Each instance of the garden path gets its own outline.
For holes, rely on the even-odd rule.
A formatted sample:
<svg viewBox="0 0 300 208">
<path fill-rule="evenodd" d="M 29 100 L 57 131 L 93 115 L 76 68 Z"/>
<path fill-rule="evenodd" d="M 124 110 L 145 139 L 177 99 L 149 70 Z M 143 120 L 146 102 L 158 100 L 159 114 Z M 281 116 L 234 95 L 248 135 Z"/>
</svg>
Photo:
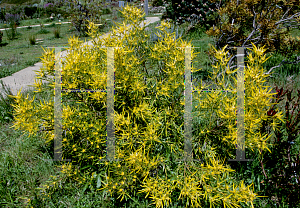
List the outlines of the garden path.
<svg viewBox="0 0 300 208">
<path fill-rule="evenodd" d="M 40 25 L 31 25 L 31 27 L 40 27 Z M 16 27 L 19 28 L 26 28 L 29 26 L 19 26 L 21 27 Z M 72 22 L 61 22 L 61 24 L 67 24 Z M 3 28 L 1 29 L 0 30 L 1 31 L 3 31 L 7 28 Z M 43 24 L 45 26 L 50 25 L 52 24 Z M 58 23 L 57 23 L 55 24 L 60 24 Z"/>
<path fill-rule="evenodd" d="M 21 93 L 30 88 L 33 89 L 33 87 L 29 86 L 34 84 L 35 77 L 36 75 L 35 70 L 39 70 L 42 66 L 42 62 L 38 62 L 33 66 L 28 67 L 7 77 L 1 78 L 0 80 L 2 80 L 5 85 L 10 88 L 13 95 L 17 95 L 18 91 L 22 88 Z M 158 21 L 161 19 L 158 17 L 146 17 L 145 24 L 145 26 Z M 64 56 L 65 57 L 67 53 L 67 50 L 66 50 L 62 52 L 62 61 Z M 0 84 L 0 93 L 4 96 L 6 96 L 2 89 L 1 90 L 2 86 Z M 108 36 L 111 32 L 109 32 L 99 37 L 102 38 Z M 88 41 L 84 43 L 83 44 L 93 45 L 92 41 Z M 139 26 L 141 26 L 145 23 L 141 23 L 141 25 Z M 43 81 L 44 84 L 47 81 Z"/>
</svg>

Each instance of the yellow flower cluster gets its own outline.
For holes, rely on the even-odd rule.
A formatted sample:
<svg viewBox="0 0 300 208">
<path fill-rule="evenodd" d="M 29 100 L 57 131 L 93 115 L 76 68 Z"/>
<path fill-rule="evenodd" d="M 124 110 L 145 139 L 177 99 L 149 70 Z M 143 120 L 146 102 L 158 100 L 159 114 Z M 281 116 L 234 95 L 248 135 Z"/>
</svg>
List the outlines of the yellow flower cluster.
<svg viewBox="0 0 300 208">
<path fill-rule="evenodd" d="M 72 158 L 72 163 L 63 165 L 61 173 L 81 183 L 87 183 L 96 178 L 91 176 L 91 170 L 79 171 L 80 167 L 96 166 L 99 170 L 99 176 L 103 182 L 98 190 L 107 192 L 121 200 L 138 196 L 150 197 L 157 207 L 169 206 L 175 200 L 188 201 L 188 206 L 199 207 L 207 201 L 212 205 L 237 206 L 241 203 L 252 202 L 258 196 L 241 182 L 230 177 L 231 169 L 226 165 L 220 164 L 216 158 L 215 148 L 209 145 L 202 151 L 195 151 L 194 158 L 200 160 L 204 158 L 205 163 L 201 165 L 197 162 L 181 162 L 184 146 L 183 128 L 185 47 L 192 47 L 192 44 L 181 40 L 175 40 L 174 35 L 167 32 L 171 24 L 163 21 L 159 29 L 163 38 L 154 44 L 147 41 L 148 35 L 143 27 L 139 26 L 143 18 L 143 11 L 126 5 L 122 12 L 126 21 L 108 36 L 93 42 L 94 46 L 80 46 L 81 41 L 74 37 L 69 40 L 70 50 L 62 66 L 62 88 L 67 89 L 88 89 L 107 90 L 107 47 L 114 47 L 115 92 L 114 97 L 115 161 L 103 161 L 106 157 L 107 127 L 107 92 L 62 92 L 63 120 L 63 158 Z M 254 46 L 255 57 L 249 56 L 249 69 L 245 72 L 246 104 L 246 147 L 268 150 L 265 135 L 260 135 L 257 129 L 261 121 L 266 118 L 264 107 L 269 106 L 270 95 L 263 86 L 263 75 L 257 65 L 250 65 L 265 52 Z M 21 97 L 20 91 L 16 97 L 15 114 L 16 122 L 14 126 L 32 134 L 37 132 L 41 124 L 49 129 L 43 136 L 48 142 L 54 139 L 54 122 L 53 117 L 54 105 L 53 101 L 39 103 Z M 229 98 L 218 92 L 201 92 L 202 86 L 196 98 L 201 104 L 197 108 L 199 112 L 204 108 L 211 107 L 219 109 L 216 114 L 226 123 L 229 132 L 222 139 L 227 143 L 235 147 L 236 141 L 236 131 L 234 127 L 236 119 L 235 90 Z M 216 57 L 221 61 L 214 68 L 212 80 L 223 90 L 235 71 L 227 70 L 221 79 L 217 78 L 218 70 L 224 70 L 229 59 L 225 57 L 225 48 L 221 51 L 217 51 Z M 38 72 L 37 80 L 47 79 L 48 75 L 54 75 L 55 57 L 53 51 L 46 51 L 42 60 L 45 66 Z M 201 128 L 201 134 L 192 139 L 196 146 L 200 145 L 203 133 L 206 137 L 212 132 L 209 126 L 205 132 Z M 36 81 L 37 94 L 47 88 L 53 91 L 55 83 L 52 79 L 47 87 Z M 94 38 L 99 36 L 92 21 L 89 25 L 89 35 Z M 193 47 L 190 52 L 192 61 L 196 56 Z M 200 99 L 202 95 L 207 95 L 207 99 Z M 131 24 L 131 28 L 125 26 L 127 22 Z M 234 84 L 225 88 L 235 88 Z M 239 193 L 235 184 L 239 184 Z M 264 57 L 260 61 L 266 61 Z"/>
</svg>

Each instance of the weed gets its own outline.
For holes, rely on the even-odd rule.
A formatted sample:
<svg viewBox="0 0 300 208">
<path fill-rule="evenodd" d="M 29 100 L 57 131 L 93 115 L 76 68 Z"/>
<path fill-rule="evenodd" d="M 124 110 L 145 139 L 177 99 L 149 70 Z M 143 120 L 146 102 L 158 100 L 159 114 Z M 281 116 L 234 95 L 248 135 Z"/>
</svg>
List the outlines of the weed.
<svg viewBox="0 0 300 208">
<path fill-rule="evenodd" d="M 36 43 L 36 37 L 33 35 L 32 34 L 29 38 L 29 41 L 31 45 L 35 45 Z"/>
</svg>

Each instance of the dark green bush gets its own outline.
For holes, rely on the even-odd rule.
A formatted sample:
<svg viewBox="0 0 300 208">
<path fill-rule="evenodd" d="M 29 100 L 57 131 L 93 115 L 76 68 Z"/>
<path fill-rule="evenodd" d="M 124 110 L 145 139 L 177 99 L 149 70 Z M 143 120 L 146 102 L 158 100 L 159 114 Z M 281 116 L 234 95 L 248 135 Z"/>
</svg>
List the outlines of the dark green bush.
<svg viewBox="0 0 300 208">
<path fill-rule="evenodd" d="M 37 7 L 30 7 L 26 6 L 24 9 L 25 15 L 29 17 L 30 15 L 32 17 L 37 11 Z"/>
<path fill-rule="evenodd" d="M 54 32 L 55 39 L 56 38 L 60 38 L 60 30 L 59 29 L 55 29 Z"/>
<path fill-rule="evenodd" d="M 1 21 L 5 21 L 5 15 L 6 13 L 4 9 L 1 9 L 0 15 L 0 19 Z"/>
<path fill-rule="evenodd" d="M 35 45 L 36 41 L 36 40 L 35 36 L 30 36 L 29 39 L 29 41 L 31 45 Z"/>
<path fill-rule="evenodd" d="M 17 34 L 16 30 L 16 26 L 15 22 L 12 22 L 9 24 L 10 28 L 9 30 L 5 30 L 7 34 L 8 39 L 10 40 L 14 40 L 16 38 Z"/>
<path fill-rule="evenodd" d="M 0 33 L 0 43 L 2 43 L 3 32 L 1 30 Z"/>
<path fill-rule="evenodd" d="M 163 6 L 164 5 L 164 1 L 162 0 L 155 0 L 152 2 L 152 6 L 155 7 Z"/>
<path fill-rule="evenodd" d="M 169 18 L 175 21 L 179 24 L 181 24 L 188 21 L 193 23 L 194 25 L 197 24 L 203 25 L 207 29 L 211 27 L 212 25 L 217 23 L 216 22 L 218 17 L 217 12 L 217 6 L 219 6 L 215 3 L 212 3 L 208 0 L 199 1 L 193 2 L 178 0 L 174 0 L 176 1 L 169 1 L 167 2 L 166 13 L 164 13 L 162 18 L 165 19 Z M 223 1 L 220 2 L 224 2 L 224 0 Z"/>
<path fill-rule="evenodd" d="M 70 0 L 63 1 L 63 5 L 67 8 L 67 11 L 70 15 L 69 21 L 72 22 L 73 27 L 75 27 L 77 36 L 86 37 L 86 32 L 88 31 L 87 27 L 88 25 L 88 21 L 100 22 L 101 20 L 102 9 L 100 3 L 89 0 L 82 1 L 81 4 L 77 2 L 78 3 L 74 3 L 74 2 Z"/>
<path fill-rule="evenodd" d="M 50 31 L 43 28 L 36 33 L 38 34 L 45 34 L 50 33 Z"/>
<path fill-rule="evenodd" d="M 111 14 L 113 12 L 108 8 L 104 8 L 102 12 L 104 13 L 102 14 Z"/>
</svg>

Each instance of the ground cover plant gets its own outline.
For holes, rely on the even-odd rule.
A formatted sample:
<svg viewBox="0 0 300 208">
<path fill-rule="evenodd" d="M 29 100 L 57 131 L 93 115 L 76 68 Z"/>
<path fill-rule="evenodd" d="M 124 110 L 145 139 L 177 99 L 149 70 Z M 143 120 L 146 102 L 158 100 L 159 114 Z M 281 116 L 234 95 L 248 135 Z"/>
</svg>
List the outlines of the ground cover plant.
<svg viewBox="0 0 300 208">
<path fill-rule="evenodd" d="M 246 201 L 249 207 L 257 196 L 249 186 L 245 186 L 243 180 L 239 181 L 230 176 L 231 168 L 226 164 L 222 165 L 221 158 L 234 157 L 236 142 L 234 126 L 235 116 L 234 96 L 229 96 L 225 99 L 220 93 L 198 93 L 198 103 L 194 105 L 194 109 L 208 108 L 199 102 L 201 96 L 209 95 L 204 103 L 211 103 L 218 109 L 212 117 L 213 109 L 206 115 L 213 119 L 206 124 L 203 120 L 196 127 L 193 157 L 204 161 L 201 165 L 194 162 L 177 163 L 173 161 L 183 157 L 183 130 L 182 125 L 183 111 L 183 81 L 184 53 L 176 47 L 185 47 L 190 43 L 176 39 L 166 31 L 170 24 L 162 21 L 160 28 L 163 37 L 153 46 L 145 40 L 144 28 L 137 27 L 142 19 L 141 11 L 127 6 L 124 10 L 125 19 L 134 26 L 132 31 L 126 32 L 126 28 L 121 26 L 113 31 L 122 34 L 120 40 L 110 37 L 94 42 L 96 46 L 106 46 L 121 45 L 125 47 L 116 51 L 116 99 L 115 103 L 116 117 L 116 157 L 125 160 L 110 162 L 101 162 L 97 160 L 105 158 L 106 139 L 105 134 L 105 103 L 106 97 L 104 93 L 85 94 L 71 93 L 65 93 L 67 99 L 62 103 L 67 104 L 69 99 L 77 102 L 64 105 L 63 118 L 64 140 L 63 138 L 64 158 L 72 158 L 74 162 L 62 165 L 63 179 L 59 175 L 57 180 L 52 181 L 54 186 L 50 187 L 50 183 L 42 188 L 41 195 L 50 196 L 57 194 L 61 189 L 55 186 L 68 178 L 85 184 L 82 194 L 87 190 L 98 190 L 105 198 L 110 196 L 115 206 L 125 205 L 123 199 L 130 202 L 149 196 L 153 200 L 147 200 L 159 207 L 173 202 L 178 205 L 197 206 L 207 203 L 211 205 L 237 205 Z M 276 121 L 283 119 L 280 111 L 270 119 L 261 109 L 267 110 L 272 94 L 260 91 L 257 86 L 261 89 L 266 88 L 261 80 L 254 76 L 258 74 L 263 77 L 263 70 L 260 66 L 266 59 L 262 55 L 264 50 L 253 45 L 254 57 L 250 56 L 249 66 L 250 70 L 246 70 L 245 74 L 247 94 L 246 116 L 247 120 L 246 130 L 246 146 L 252 149 L 258 149 L 261 155 L 268 147 L 267 135 L 261 135 L 258 129 L 260 121 L 268 119 L 273 122 L 271 127 L 276 128 Z M 106 82 L 105 70 L 106 50 L 86 48 L 86 54 L 94 58 L 88 60 L 103 60 L 94 65 L 79 60 L 83 57 L 78 49 L 79 41 L 75 38 L 69 41 L 72 52 L 63 65 L 63 87 L 71 89 L 78 88 L 104 89 Z M 25 99 L 17 95 L 15 108 L 25 113 L 15 112 L 15 126 L 34 135 L 38 131 L 44 131 L 44 138 L 48 143 L 53 141 L 53 115 L 49 109 L 53 109 L 53 101 L 29 107 L 34 99 Z M 212 81 L 223 90 L 225 80 L 230 80 L 230 75 L 235 72 L 228 70 L 222 78 L 217 77 L 219 69 L 223 71 L 229 60 L 226 56 L 225 46 L 222 51 L 216 51 L 216 58 L 220 60 L 219 64 L 214 66 Z M 44 56 L 45 68 L 41 68 L 41 74 L 53 75 L 54 57 L 53 51 L 47 51 Z M 223 148 L 211 142 L 216 127 L 221 127 L 220 133 Z M 45 90 L 38 80 L 35 85 L 37 92 Z M 96 37 L 94 24 L 90 23 L 91 37 Z M 250 101 L 260 101 L 258 106 L 251 105 Z M 73 76 L 81 77 L 81 81 L 71 80 Z M 90 71 L 86 69 L 95 65 L 99 66 Z M 53 82 L 46 89 L 53 91 Z M 261 103 L 261 96 L 268 98 Z M 145 97 L 150 98 L 150 102 L 144 101 Z M 231 89 L 236 84 L 233 79 Z M 25 120 L 29 121 L 30 125 L 21 121 Z M 151 57 L 149 63 L 145 57 Z M 130 136 L 135 135 L 135 142 Z M 101 76 L 90 76 L 94 73 Z M 192 51 L 192 59 L 196 56 Z M 70 58 L 78 55 L 78 59 Z M 214 125 L 218 119 L 220 124 Z M 88 106 L 81 105 L 89 102 Z M 157 188 L 161 191 L 154 192 Z M 80 143 L 79 138 L 84 139 Z M 99 111 L 96 115 L 94 110 Z M 77 126 L 72 124 L 76 121 Z M 239 190 L 237 195 L 237 185 Z M 81 132 L 78 127 L 82 128 Z"/>
</svg>

